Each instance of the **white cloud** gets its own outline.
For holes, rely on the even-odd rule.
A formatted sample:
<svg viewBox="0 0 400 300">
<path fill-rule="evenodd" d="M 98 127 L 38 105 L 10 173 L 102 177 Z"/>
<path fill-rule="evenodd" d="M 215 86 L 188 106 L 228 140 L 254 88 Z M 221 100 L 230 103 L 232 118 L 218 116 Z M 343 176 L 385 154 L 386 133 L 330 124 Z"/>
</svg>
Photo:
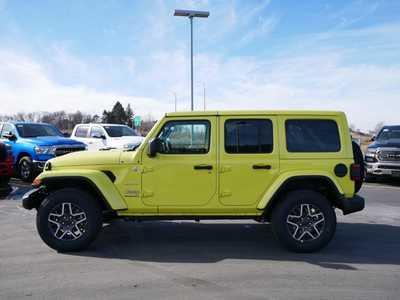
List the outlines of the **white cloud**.
<svg viewBox="0 0 400 300">
<path fill-rule="evenodd" d="M 273 59 L 254 57 L 242 57 L 226 58 L 218 55 L 202 54 L 195 56 L 195 103 L 197 108 L 202 109 L 202 83 L 206 83 L 207 109 L 283 109 L 342 110 L 348 114 L 349 121 L 364 129 L 372 128 L 380 121 L 391 123 L 399 123 L 398 114 L 400 106 L 400 65 L 357 64 L 351 65 L 346 62 L 346 51 L 326 51 L 315 54 L 285 56 Z M 79 110 L 90 113 L 101 113 L 103 109 L 110 109 L 116 100 L 120 100 L 124 105 L 131 103 L 139 114 L 146 115 L 150 113 L 157 118 L 165 112 L 173 110 L 173 91 L 178 94 L 178 108 L 185 111 L 189 106 L 189 72 L 187 56 L 181 48 L 171 52 L 160 52 L 151 56 L 152 63 L 145 70 L 134 67 L 134 74 L 140 74 L 141 78 L 135 83 L 146 85 L 146 89 L 150 89 L 151 96 L 147 97 L 119 90 L 106 91 L 83 83 L 68 85 L 54 81 L 43 66 L 29 57 L 6 51 L 0 51 L 0 91 L 1 99 L 0 114 L 20 112 L 65 110 L 70 111 Z M 93 70 L 89 69 L 85 71 L 89 75 Z M 77 67 L 83 62 L 76 61 Z M 104 76 L 107 74 L 96 74 L 96 76 Z"/>
<path fill-rule="evenodd" d="M 206 83 L 207 105 L 208 109 L 323 109 L 342 110 L 347 113 L 351 122 L 364 129 L 372 128 L 380 121 L 391 123 L 399 123 L 398 112 L 400 108 L 400 73 L 399 51 L 400 22 L 352 30 L 338 30 L 300 36 L 285 40 L 283 49 L 272 58 L 260 53 L 253 56 L 227 56 L 204 51 L 195 56 L 195 106 L 202 109 L 202 84 Z M 150 37 L 142 41 L 141 45 L 154 45 L 142 56 L 88 57 L 84 59 L 75 55 L 64 45 L 52 47 L 46 60 L 39 61 L 26 54 L 0 48 L 0 114 L 24 111 L 80 110 L 85 112 L 100 113 L 104 109 L 110 109 L 115 101 L 119 100 L 125 104 L 130 102 L 139 113 L 145 115 L 149 112 L 156 117 L 173 109 L 173 92 L 177 93 L 179 110 L 189 109 L 189 54 L 187 46 L 164 47 L 153 43 L 155 38 L 152 33 L 163 21 L 146 33 Z M 256 14 L 266 8 L 269 1 L 256 8 L 246 10 L 245 19 L 237 17 L 232 3 L 230 30 L 235 34 L 235 29 L 245 26 L 247 16 Z M 261 19 L 266 25 L 256 29 L 268 33 L 273 27 L 274 22 Z M 248 31 L 249 40 L 258 36 L 256 32 Z M 215 29 L 212 33 L 225 32 L 227 27 Z"/>
<path fill-rule="evenodd" d="M 135 111 L 143 115 L 150 113 L 157 117 L 164 111 L 170 110 L 173 106 L 167 103 L 150 98 L 141 97 L 118 93 L 107 92 L 100 92 L 94 89 L 84 85 L 72 85 L 70 86 L 57 84 L 46 75 L 42 66 L 28 57 L 16 54 L 4 50 L 0 52 L 0 98 L 1 96 L 0 114 L 7 114 L 19 112 L 46 111 L 66 110 L 70 112 L 78 110 L 89 113 L 93 113 L 101 114 L 103 109 L 110 109 L 117 99 L 124 104 L 131 103 L 134 107 Z"/>
<path fill-rule="evenodd" d="M 376 11 L 380 6 L 382 4 L 381 1 L 361 0 L 356 1 L 352 1 L 348 3 L 339 11 L 332 14 L 331 18 L 339 22 L 337 28 L 342 28 L 350 26 L 358 22 L 363 20 L 376 12 Z"/>
<path fill-rule="evenodd" d="M 269 34 L 274 30 L 277 25 L 279 21 L 279 18 L 275 16 L 271 16 L 267 17 L 259 17 L 255 28 L 246 32 L 246 34 L 241 38 L 240 43 L 241 45 L 246 44 L 250 42 L 259 37 L 264 37 Z"/>
</svg>

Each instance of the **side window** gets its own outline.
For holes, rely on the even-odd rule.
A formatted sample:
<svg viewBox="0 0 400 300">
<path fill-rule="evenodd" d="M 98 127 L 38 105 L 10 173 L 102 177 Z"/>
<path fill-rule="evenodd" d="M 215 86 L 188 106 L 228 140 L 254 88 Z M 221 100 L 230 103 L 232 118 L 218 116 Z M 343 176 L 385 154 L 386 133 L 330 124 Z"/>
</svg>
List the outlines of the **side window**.
<svg viewBox="0 0 400 300">
<path fill-rule="evenodd" d="M 208 153 L 210 145 L 210 121 L 199 121 L 196 120 L 192 121 L 171 121 L 166 123 L 157 138 L 161 141 L 162 147 L 162 151 L 159 153 L 170 154 L 203 154 Z"/>
<path fill-rule="evenodd" d="M 12 134 L 16 135 L 16 132 L 14 127 L 10 124 L 5 123 L 3 126 L 3 128 L 1 132 L 1 138 L 5 138 L 5 135 L 7 135 L 11 132 Z"/>
<path fill-rule="evenodd" d="M 285 124 L 286 130 L 286 136 L 287 152 L 337 152 L 341 149 L 339 132 L 337 124 L 334 120 L 298 119 L 294 119 L 292 120 L 287 120 Z"/>
<path fill-rule="evenodd" d="M 78 126 L 78 127 L 75 133 L 75 136 L 78 137 L 86 138 L 88 134 L 89 126 Z"/>
<path fill-rule="evenodd" d="M 227 120 L 225 123 L 225 152 L 235 154 L 244 153 L 271 153 L 273 150 L 273 128 L 271 120 L 263 119 L 237 119 L 233 120 Z"/>
<path fill-rule="evenodd" d="M 102 128 L 97 126 L 93 126 L 91 129 L 90 133 L 90 137 L 100 137 L 104 135 L 104 132 Z"/>
</svg>

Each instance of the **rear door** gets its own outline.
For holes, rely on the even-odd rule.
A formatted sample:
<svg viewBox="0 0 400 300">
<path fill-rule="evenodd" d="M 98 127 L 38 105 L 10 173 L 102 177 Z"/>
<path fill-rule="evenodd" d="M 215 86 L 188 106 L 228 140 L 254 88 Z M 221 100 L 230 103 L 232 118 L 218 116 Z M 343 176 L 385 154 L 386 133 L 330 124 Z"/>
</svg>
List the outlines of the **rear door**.
<svg viewBox="0 0 400 300">
<path fill-rule="evenodd" d="M 248 206 L 253 207 L 257 205 L 265 192 L 273 182 L 279 173 L 279 152 L 277 138 L 278 134 L 276 116 L 245 116 L 231 117 L 221 116 L 219 121 L 220 137 L 220 161 L 219 178 L 220 182 L 219 191 L 219 201 L 226 206 Z"/>
</svg>

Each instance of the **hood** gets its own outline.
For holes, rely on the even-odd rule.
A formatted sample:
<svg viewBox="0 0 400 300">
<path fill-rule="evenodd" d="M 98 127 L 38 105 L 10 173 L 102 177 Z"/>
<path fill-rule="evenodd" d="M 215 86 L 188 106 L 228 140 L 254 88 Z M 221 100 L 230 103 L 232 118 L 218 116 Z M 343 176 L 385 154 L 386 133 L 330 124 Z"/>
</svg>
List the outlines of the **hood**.
<svg viewBox="0 0 400 300">
<path fill-rule="evenodd" d="M 109 150 L 107 151 L 95 151 L 97 152 L 89 151 L 81 151 L 72 153 L 52 159 L 50 161 L 53 167 L 57 168 L 58 167 L 82 166 L 105 165 L 112 165 L 119 164 L 122 150 Z"/>
<path fill-rule="evenodd" d="M 393 140 L 381 141 L 377 140 L 372 143 L 369 146 L 368 144 L 368 148 L 400 148 L 400 140 L 396 139 L 397 140 Z"/>
<path fill-rule="evenodd" d="M 65 145 L 85 145 L 84 143 L 68 138 L 60 136 L 49 136 L 47 137 L 27 138 L 21 138 L 20 140 L 24 142 L 34 144 L 40 146 L 44 146 Z"/>
<path fill-rule="evenodd" d="M 121 137 L 114 137 L 110 139 L 110 141 L 109 146 L 118 148 L 122 148 L 124 144 L 135 144 L 133 145 L 140 144 L 144 139 L 144 137 L 138 136 L 125 136 Z"/>
</svg>

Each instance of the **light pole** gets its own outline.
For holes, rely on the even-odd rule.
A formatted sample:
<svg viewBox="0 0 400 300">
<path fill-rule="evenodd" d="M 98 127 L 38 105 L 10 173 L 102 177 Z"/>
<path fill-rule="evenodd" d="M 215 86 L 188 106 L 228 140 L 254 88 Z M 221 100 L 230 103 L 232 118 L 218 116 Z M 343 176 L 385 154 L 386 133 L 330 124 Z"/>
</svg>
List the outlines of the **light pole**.
<svg viewBox="0 0 400 300">
<path fill-rule="evenodd" d="M 190 20 L 190 40 L 191 60 L 191 108 L 192 112 L 194 110 L 193 91 L 193 18 L 197 17 L 204 18 L 208 18 L 210 12 L 206 11 L 202 11 L 186 10 L 178 10 L 178 9 L 174 11 L 174 16 L 188 17 Z"/>
</svg>

